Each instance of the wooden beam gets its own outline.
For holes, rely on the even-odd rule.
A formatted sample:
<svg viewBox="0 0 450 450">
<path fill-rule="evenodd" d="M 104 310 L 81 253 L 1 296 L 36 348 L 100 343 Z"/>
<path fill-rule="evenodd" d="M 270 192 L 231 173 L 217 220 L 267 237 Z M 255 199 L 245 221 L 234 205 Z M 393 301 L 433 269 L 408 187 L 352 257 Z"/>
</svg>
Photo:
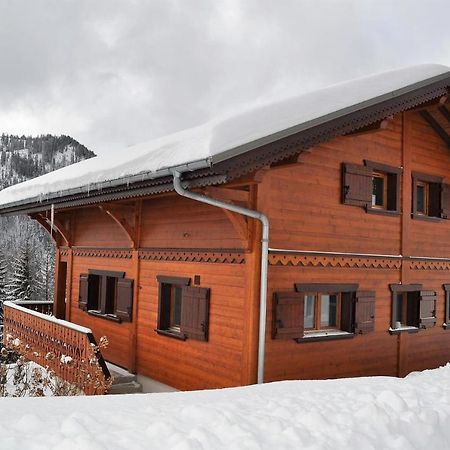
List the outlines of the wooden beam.
<svg viewBox="0 0 450 450">
<path fill-rule="evenodd" d="M 248 244 L 248 237 L 249 239 L 248 230 L 248 222 L 246 217 L 242 215 L 228 210 L 222 209 L 222 210 L 229 220 L 240 238 L 242 240 Z"/>
<path fill-rule="evenodd" d="M 384 130 L 388 128 L 389 124 L 393 119 L 393 116 L 391 116 L 387 118 L 379 121 L 367 126 L 358 129 L 345 134 L 345 136 L 356 136 Z"/>
<path fill-rule="evenodd" d="M 450 136 L 434 117 L 426 110 L 422 110 L 424 111 L 418 111 L 421 116 L 439 136 L 446 144 L 450 149 Z"/>
<path fill-rule="evenodd" d="M 106 214 L 112 219 L 116 222 L 116 223 L 122 230 L 127 236 L 130 241 L 132 248 L 136 248 L 136 231 L 135 227 L 131 225 L 127 222 L 126 215 L 122 208 L 118 208 L 111 205 L 101 204 L 97 207 Z M 134 218 L 135 211 L 133 207 L 132 216 Z"/>
<path fill-rule="evenodd" d="M 210 186 L 205 189 L 205 194 L 214 198 L 225 201 L 232 202 L 241 202 L 247 204 L 249 200 L 249 192 L 244 190 Z"/>
<path fill-rule="evenodd" d="M 446 118 L 449 123 L 450 121 L 450 112 L 445 105 L 443 105 L 438 108 L 438 109 L 441 114 Z"/>
<path fill-rule="evenodd" d="M 292 155 L 291 157 L 283 159 L 283 160 L 273 163 L 270 165 L 270 169 L 284 168 L 288 166 L 294 166 L 294 167 L 298 165 L 305 164 L 300 159 L 302 155 L 303 151 L 302 153 Z"/>
<path fill-rule="evenodd" d="M 443 105 L 447 102 L 449 96 L 445 95 L 444 96 L 436 98 L 427 102 L 423 103 L 419 105 L 414 108 L 409 109 L 408 111 L 413 112 L 419 112 L 428 108 L 436 106 Z"/>
<path fill-rule="evenodd" d="M 54 221 L 53 226 L 53 232 L 51 226 L 51 220 L 41 214 L 30 214 L 30 217 L 41 225 L 53 239 L 57 247 L 61 247 L 62 243 L 61 241 L 63 238 L 66 243 L 67 247 L 70 247 L 70 241 L 65 234 L 64 228 L 61 223 L 59 228 Z"/>
</svg>

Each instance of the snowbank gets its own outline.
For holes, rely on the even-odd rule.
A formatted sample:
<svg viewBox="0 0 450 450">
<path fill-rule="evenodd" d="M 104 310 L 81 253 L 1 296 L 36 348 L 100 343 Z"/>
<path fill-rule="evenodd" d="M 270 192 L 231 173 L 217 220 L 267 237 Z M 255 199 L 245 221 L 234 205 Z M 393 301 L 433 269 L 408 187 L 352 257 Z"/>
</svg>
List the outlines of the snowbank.
<svg viewBox="0 0 450 450">
<path fill-rule="evenodd" d="M 450 448 L 450 364 L 442 368 L 413 374 L 404 379 L 381 377 L 322 381 L 289 381 L 242 388 L 181 393 L 94 397 L 2 399 L 0 411 L 0 449 L 40 449 L 134 449 L 331 449 L 359 450 L 382 449 L 419 449 Z"/>
<path fill-rule="evenodd" d="M 127 178 L 142 174 L 165 175 L 158 172 L 168 168 L 180 166 L 189 163 L 202 161 L 206 163 L 222 157 L 224 152 L 269 136 L 297 125 L 321 118 L 325 120 L 327 115 L 372 99 L 376 102 L 379 96 L 389 96 L 396 91 L 443 74 L 450 74 L 448 67 L 437 65 L 419 65 L 345 82 L 323 89 L 271 103 L 259 105 L 217 119 L 198 127 L 186 130 L 126 149 L 120 154 L 103 156 L 90 159 L 8 188 L 0 192 L 0 206 L 31 199 L 36 200 L 42 199 L 74 189 L 83 188 L 87 191 L 101 188 L 103 183 L 114 180 L 123 179 L 123 184 L 127 184 Z"/>
</svg>

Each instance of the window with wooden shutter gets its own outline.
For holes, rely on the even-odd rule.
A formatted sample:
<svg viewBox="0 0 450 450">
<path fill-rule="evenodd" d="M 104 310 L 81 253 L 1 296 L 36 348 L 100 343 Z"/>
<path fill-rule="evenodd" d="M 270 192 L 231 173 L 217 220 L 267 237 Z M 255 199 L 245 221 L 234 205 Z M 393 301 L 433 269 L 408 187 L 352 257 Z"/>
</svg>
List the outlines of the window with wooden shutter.
<svg viewBox="0 0 450 450">
<path fill-rule="evenodd" d="M 448 330 L 450 329 L 450 284 L 444 284 L 443 286 L 445 290 L 445 317 L 443 327 Z"/>
<path fill-rule="evenodd" d="M 180 331 L 188 338 L 204 341 L 208 341 L 209 315 L 209 305 L 210 291 L 208 288 L 204 288 L 188 286 L 184 286 L 182 290 L 181 313 Z"/>
<path fill-rule="evenodd" d="M 79 308 L 85 311 L 88 309 L 88 274 L 82 274 L 80 275 L 79 286 L 79 303 L 78 301 Z"/>
<path fill-rule="evenodd" d="M 367 212 L 393 215 L 400 214 L 400 177 L 402 172 L 402 168 L 367 160 L 363 160 L 365 165 L 371 171 L 372 183 L 372 190 L 371 201 L 367 208 Z"/>
<path fill-rule="evenodd" d="M 123 278 L 125 279 L 118 279 L 116 289 L 116 296 L 115 313 L 118 318 L 123 321 L 128 322 L 132 321 L 133 290 L 133 280 Z"/>
<path fill-rule="evenodd" d="M 364 334 L 374 331 L 375 319 L 375 291 L 356 291 L 355 308 L 355 322 L 354 329 L 355 333 Z"/>
<path fill-rule="evenodd" d="M 420 291 L 420 319 L 419 323 L 421 328 L 430 328 L 435 326 L 436 322 L 436 298 L 437 300 L 436 292 L 432 291 Z"/>
<path fill-rule="evenodd" d="M 274 319 L 273 324 L 273 339 L 302 339 L 304 332 L 304 308 L 305 296 L 303 293 L 291 292 L 275 292 L 273 299 L 273 315 Z"/>
<path fill-rule="evenodd" d="M 133 281 L 124 278 L 126 272 L 120 272 L 95 269 L 89 269 L 89 274 L 80 274 L 80 292 L 79 307 L 91 315 L 113 321 L 117 322 L 128 321 L 132 321 Z"/>
<path fill-rule="evenodd" d="M 348 163 L 343 163 L 343 175 L 342 198 L 343 203 L 345 204 L 357 206 L 368 207 L 372 202 L 372 192 L 373 188 L 372 179 L 372 170 L 365 166 Z"/>
<path fill-rule="evenodd" d="M 450 219 L 450 184 L 442 184 L 441 189 L 441 217 L 445 219 Z"/>
<path fill-rule="evenodd" d="M 412 191 L 412 198 L 413 202 L 412 207 L 413 218 L 428 220 L 435 220 L 442 217 L 443 215 L 444 206 L 443 201 L 445 202 L 443 190 L 442 178 L 435 176 L 416 172 L 412 172 L 412 178 L 413 182 Z"/>
</svg>

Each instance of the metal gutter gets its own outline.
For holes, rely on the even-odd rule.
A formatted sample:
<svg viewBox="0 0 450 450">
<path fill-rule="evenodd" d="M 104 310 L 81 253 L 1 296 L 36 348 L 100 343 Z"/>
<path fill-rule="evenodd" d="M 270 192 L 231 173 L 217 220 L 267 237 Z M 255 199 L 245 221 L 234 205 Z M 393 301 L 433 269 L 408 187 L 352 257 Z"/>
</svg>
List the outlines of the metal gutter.
<svg viewBox="0 0 450 450">
<path fill-rule="evenodd" d="M 91 192 L 95 192 L 92 197 L 99 194 L 104 190 L 126 186 L 136 183 L 140 183 L 172 175 L 172 170 L 178 170 L 182 172 L 190 172 L 211 167 L 211 162 L 210 158 L 200 160 L 196 161 L 171 168 L 167 167 L 153 172 L 143 172 L 138 174 L 92 184 L 86 185 L 76 188 L 56 192 L 46 195 L 41 195 L 23 200 L 0 205 L 0 210 L 13 208 L 15 209 L 27 204 L 34 203 L 38 204 L 46 202 L 53 202 L 58 203 L 57 200 L 63 197 L 67 197 L 80 195 L 91 196 Z"/>
<path fill-rule="evenodd" d="M 181 196 L 206 204 L 231 211 L 260 221 L 262 225 L 262 241 L 261 258 L 260 281 L 260 302 L 259 325 L 258 351 L 257 372 L 257 383 L 260 384 L 264 382 L 265 339 L 266 329 L 267 291 L 268 258 L 269 226 L 268 218 L 261 212 L 231 204 L 200 194 L 192 192 L 184 188 L 181 181 L 182 172 L 172 168 L 174 190 Z"/>
</svg>

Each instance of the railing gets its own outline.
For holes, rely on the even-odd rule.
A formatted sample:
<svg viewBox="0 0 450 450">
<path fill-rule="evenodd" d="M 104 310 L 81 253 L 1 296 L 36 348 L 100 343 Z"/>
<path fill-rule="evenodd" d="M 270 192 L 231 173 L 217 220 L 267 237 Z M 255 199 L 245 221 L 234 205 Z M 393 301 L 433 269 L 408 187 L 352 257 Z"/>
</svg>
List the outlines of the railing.
<svg viewBox="0 0 450 450">
<path fill-rule="evenodd" d="M 11 348 L 15 348 L 27 358 L 43 367 L 49 367 L 58 377 L 76 387 L 87 395 L 103 394 L 107 391 L 111 381 L 111 376 L 90 329 L 25 308 L 12 302 L 5 302 L 3 306 L 4 320 L 3 336 L 5 345 Z"/>
<path fill-rule="evenodd" d="M 49 315 L 53 313 L 53 305 L 54 305 L 53 301 L 33 301 L 24 300 L 20 301 L 14 301 L 13 303 L 17 305 L 19 305 L 31 310 L 39 312 L 43 314 Z"/>
</svg>

